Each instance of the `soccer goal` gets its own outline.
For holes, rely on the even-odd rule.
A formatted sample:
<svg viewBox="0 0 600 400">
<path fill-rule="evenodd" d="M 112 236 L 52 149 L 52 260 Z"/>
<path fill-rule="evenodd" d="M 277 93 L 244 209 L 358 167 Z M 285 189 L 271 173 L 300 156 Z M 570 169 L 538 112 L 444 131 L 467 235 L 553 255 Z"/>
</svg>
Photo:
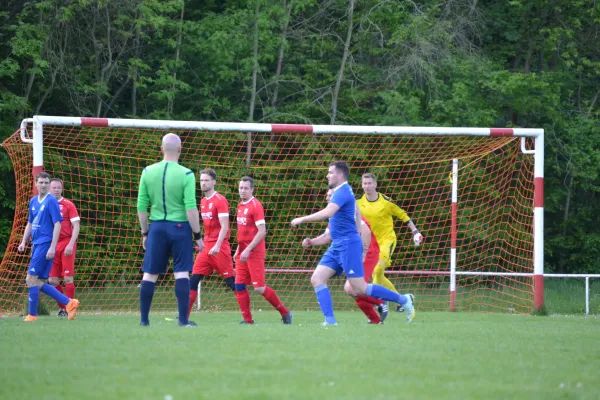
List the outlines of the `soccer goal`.
<svg viewBox="0 0 600 400">
<path fill-rule="evenodd" d="M 25 289 L 23 283 L 29 255 L 16 252 L 27 218 L 27 201 L 32 194 L 33 176 L 42 169 L 64 180 L 64 196 L 74 201 L 81 215 L 81 231 L 77 252 L 75 280 L 83 311 L 136 311 L 143 255 L 136 211 L 137 188 L 142 168 L 160 159 L 160 138 L 167 132 L 175 132 L 184 140 L 181 164 L 196 171 L 211 166 L 218 174 L 217 190 L 227 198 L 233 211 L 238 201 L 237 183 L 244 174 L 255 178 L 255 195 L 265 206 L 267 230 L 267 281 L 292 310 L 318 310 L 309 276 L 325 248 L 301 249 L 302 238 L 315 236 L 325 229 L 326 222 L 309 224 L 297 230 L 289 228 L 291 219 L 323 208 L 327 189 L 326 170 L 331 161 L 344 160 L 351 166 L 350 185 L 361 195 L 360 175 L 369 171 L 377 176 L 378 190 L 405 209 L 426 238 L 422 247 L 414 247 L 410 232 L 400 221 L 396 225 L 398 241 L 388 275 L 399 291 L 415 293 L 419 310 L 457 310 L 507 312 L 527 312 L 543 306 L 543 183 L 544 137 L 541 129 L 293 125 L 35 116 L 22 122 L 21 129 L 2 143 L 14 166 L 17 189 L 15 217 L 12 234 L 0 268 L 0 311 L 18 310 L 24 303 Z M 237 304 L 220 277 L 214 275 L 202 283 L 202 310 L 237 310 Z M 171 274 L 159 279 L 152 310 L 175 310 Z M 331 283 L 336 309 L 354 309 L 354 304 L 342 292 L 342 278 Z M 234 250 L 235 227 L 232 223 L 232 246 Z"/>
</svg>

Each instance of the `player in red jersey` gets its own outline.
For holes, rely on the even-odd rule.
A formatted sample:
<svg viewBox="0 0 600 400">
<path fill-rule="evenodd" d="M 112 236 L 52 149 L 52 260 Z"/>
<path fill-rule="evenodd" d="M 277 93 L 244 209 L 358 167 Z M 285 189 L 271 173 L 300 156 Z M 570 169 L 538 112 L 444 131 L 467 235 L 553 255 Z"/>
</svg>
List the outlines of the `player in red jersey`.
<svg viewBox="0 0 600 400">
<path fill-rule="evenodd" d="M 63 181 L 57 177 L 50 180 L 50 192 L 58 201 L 61 215 L 64 219 L 61 223 L 61 227 L 59 239 L 53 264 L 49 276 L 48 283 L 55 287 L 59 292 L 64 293 L 60 282 L 60 278 L 64 281 L 66 296 L 73 300 L 75 295 L 74 274 L 74 265 L 76 249 L 76 243 L 80 229 L 80 218 L 76 207 L 72 202 L 62 197 L 63 187 Z M 59 309 L 58 316 L 67 316 L 66 306 L 57 302 Z"/>
<path fill-rule="evenodd" d="M 230 235 L 229 212 L 228 200 L 214 189 L 218 177 L 214 169 L 208 168 L 200 171 L 200 179 L 201 189 L 204 195 L 201 201 L 200 212 L 204 228 L 204 249 L 196 258 L 190 280 L 190 297 L 188 313 L 188 319 L 193 305 L 197 299 L 199 290 L 198 286 L 205 276 L 209 276 L 215 271 L 223 277 L 228 287 L 235 291 L 235 279 L 230 245 L 228 240 Z"/>
<path fill-rule="evenodd" d="M 239 183 L 239 193 L 241 201 L 237 207 L 237 236 L 238 246 L 235 253 L 236 269 L 235 284 L 236 296 L 243 318 L 242 324 L 254 324 L 250 308 L 250 298 L 246 286 L 252 284 L 255 291 L 259 293 L 281 314 L 283 323 L 292 324 L 292 315 L 280 301 L 275 291 L 265 284 L 265 263 L 266 249 L 265 245 L 266 227 L 264 209 L 261 203 L 253 196 L 254 185 L 252 177 L 244 176 Z"/>
<path fill-rule="evenodd" d="M 379 260 L 379 246 L 367 220 L 363 216 L 360 230 L 359 231 L 363 244 L 364 279 L 368 283 Z M 344 287 L 346 293 L 355 299 L 357 305 L 367 317 L 370 324 L 382 324 L 388 314 L 388 308 L 382 308 L 379 315 L 372 306 L 382 306 L 385 301 L 368 296 L 361 295 L 357 296 L 352 289 L 351 285 L 347 281 Z M 315 246 L 325 245 L 331 243 L 331 237 L 329 233 L 329 226 L 326 231 L 319 236 L 311 239 L 306 237 L 302 242 L 302 246 L 306 249 Z M 329 189 L 326 197 L 327 203 L 332 199 L 333 189 Z"/>
</svg>

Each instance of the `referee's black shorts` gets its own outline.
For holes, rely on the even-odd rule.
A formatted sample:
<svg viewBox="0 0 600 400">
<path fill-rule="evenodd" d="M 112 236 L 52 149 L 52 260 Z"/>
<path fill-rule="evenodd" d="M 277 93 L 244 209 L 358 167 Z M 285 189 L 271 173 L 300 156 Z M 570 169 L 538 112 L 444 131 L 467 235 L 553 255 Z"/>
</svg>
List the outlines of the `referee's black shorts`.
<svg viewBox="0 0 600 400">
<path fill-rule="evenodd" d="M 145 256 L 144 254 L 143 272 L 153 274 L 163 274 L 167 272 L 169 257 L 173 257 L 173 266 L 174 272 L 188 272 L 192 271 L 193 263 L 193 247 L 191 227 L 188 222 L 153 221 L 150 225 L 147 238 Z"/>
</svg>

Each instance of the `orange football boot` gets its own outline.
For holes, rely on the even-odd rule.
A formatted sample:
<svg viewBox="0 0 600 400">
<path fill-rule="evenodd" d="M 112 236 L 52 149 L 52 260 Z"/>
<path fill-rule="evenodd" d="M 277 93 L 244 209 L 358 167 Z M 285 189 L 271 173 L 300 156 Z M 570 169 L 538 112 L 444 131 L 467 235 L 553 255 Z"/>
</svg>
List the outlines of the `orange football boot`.
<svg viewBox="0 0 600 400">
<path fill-rule="evenodd" d="M 76 318 L 77 308 L 78 308 L 80 304 L 79 300 L 75 299 L 71 299 L 67 305 L 66 304 L 66 308 L 68 315 L 68 320 L 72 320 Z"/>
</svg>

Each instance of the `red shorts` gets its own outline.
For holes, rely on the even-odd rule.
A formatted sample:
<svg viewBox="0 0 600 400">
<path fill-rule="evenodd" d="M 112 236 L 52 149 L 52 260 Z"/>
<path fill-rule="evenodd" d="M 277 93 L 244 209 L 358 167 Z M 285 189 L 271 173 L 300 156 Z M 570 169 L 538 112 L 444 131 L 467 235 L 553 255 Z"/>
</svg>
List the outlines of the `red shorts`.
<svg viewBox="0 0 600 400">
<path fill-rule="evenodd" d="M 372 276 L 374 270 L 376 266 L 379 261 L 379 254 L 378 250 L 373 252 L 368 252 L 365 259 L 363 264 L 364 266 L 364 278 L 367 283 L 369 282 Z"/>
<path fill-rule="evenodd" d="M 76 243 L 74 244 L 72 253 L 70 256 L 66 256 L 64 253 L 65 248 L 68 244 L 71 239 L 58 242 L 54 259 L 52 267 L 48 277 L 57 277 L 62 278 L 66 276 L 74 276 L 74 265 L 76 249 Z"/>
<path fill-rule="evenodd" d="M 228 242 L 223 242 L 220 249 L 219 253 L 215 255 L 209 255 L 208 253 L 216 243 L 214 242 L 207 242 L 202 252 L 198 254 L 194 263 L 192 274 L 200 274 L 208 277 L 215 271 L 224 278 L 234 277 L 233 261 L 231 254 L 231 249 Z"/>
<path fill-rule="evenodd" d="M 241 262 L 239 253 L 235 261 L 236 261 L 236 269 L 235 284 L 242 284 L 251 285 L 255 287 L 265 287 L 265 253 L 261 254 L 251 254 L 246 262 Z"/>
</svg>

